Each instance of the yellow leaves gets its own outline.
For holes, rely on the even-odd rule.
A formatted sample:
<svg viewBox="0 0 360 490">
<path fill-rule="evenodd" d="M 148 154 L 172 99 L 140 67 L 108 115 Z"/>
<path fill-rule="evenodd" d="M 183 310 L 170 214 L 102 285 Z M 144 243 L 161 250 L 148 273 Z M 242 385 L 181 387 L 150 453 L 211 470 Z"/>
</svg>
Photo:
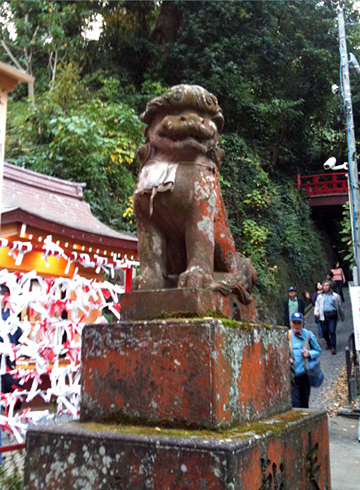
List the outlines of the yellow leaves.
<svg viewBox="0 0 360 490">
<path fill-rule="evenodd" d="M 116 158 L 117 158 L 115 154 L 113 152 L 110 156 L 110 158 L 112 162 L 115 162 Z M 107 168 L 110 169 L 110 167 Z"/>
<path fill-rule="evenodd" d="M 129 223 L 132 224 L 133 210 L 133 198 L 131 197 L 129 197 L 127 201 L 127 206 L 128 206 L 126 210 L 123 214 L 124 219 L 125 218 L 129 218 L 130 219 Z"/>
</svg>

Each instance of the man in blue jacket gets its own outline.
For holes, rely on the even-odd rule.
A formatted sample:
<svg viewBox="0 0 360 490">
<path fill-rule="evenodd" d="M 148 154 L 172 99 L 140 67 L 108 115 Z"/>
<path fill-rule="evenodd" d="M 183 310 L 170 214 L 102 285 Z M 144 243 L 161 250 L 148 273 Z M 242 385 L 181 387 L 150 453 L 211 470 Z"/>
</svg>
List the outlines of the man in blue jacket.
<svg viewBox="0 0 360 490">
<path fill-rule="evenodd" d="M 305 370 L 304 358 L 315 359 L 321 354 L 321 349 L 313 333 L 303 328 L 303 314 L 300 312 L 293 312 L 290 321 L 291 329 L 289 332 L 290 354 L 290 362 L 293 368 L 294 377 L 292 385 L 292 406 L 295 408 L 309 408 L 310 388 L 309 380 Z"/>
</svg>

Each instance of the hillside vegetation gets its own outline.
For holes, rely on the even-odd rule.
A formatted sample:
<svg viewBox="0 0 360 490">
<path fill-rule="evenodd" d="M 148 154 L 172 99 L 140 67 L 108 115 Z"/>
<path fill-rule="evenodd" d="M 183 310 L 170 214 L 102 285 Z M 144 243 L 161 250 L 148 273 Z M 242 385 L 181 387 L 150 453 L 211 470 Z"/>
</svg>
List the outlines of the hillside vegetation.
<svg viewBox="0 0 360 490">
<path fill-rule="evenodd" d="M 6 161 L 58 177 L 87 183 L 85 194 L 95 216 L 118 230 L 135 231 L 131 198 L 139 166 L 135 151 L 143 139 L 143 127 L 138 118 L 149 100 L 171 86 L 179 83 L 200 84 L 217 96 L 225 117 L 223 144 L 226 153 L 222 166 L 222 187 L 237 248 L 250 257 L 258 273 L 257 299 L 262 316 L 270 321 L 281 321 L 281 300 L 289 284 L 296 284 L 302 292 L 323 277 L 332 258 L 325 247 L 329 239 L 317 231 L 311 219 L 310 209 L 294 185 L 296 173 L 309 174 L 321 171 L 323 162 L 330 156 L 346 158 L 345 122 L 339 100 L 331 94 L 331 85 L 339 82 L 339 58 L 336 16 L 337 1 L 208 1 L 198 2 L 176 1 L 26 1 L 2 2 L 0 6 L 1 60 L 22 67 L 35 76 L 35 87 L 19 86 L 14 90 L 8 108 Z M 359 27 L 355 25 L 349 29 L 349 47 L 359 45 Z M 351 11 L 351 2 L 344 2 L 347 13 L 355 23 L 358 15 Z M 88 39 L 94 19 L 100 27 L 94 32 L 96 39 Z M 355 96 L 354 104 L 356 120 L 358 102 Z"/>
</svg>

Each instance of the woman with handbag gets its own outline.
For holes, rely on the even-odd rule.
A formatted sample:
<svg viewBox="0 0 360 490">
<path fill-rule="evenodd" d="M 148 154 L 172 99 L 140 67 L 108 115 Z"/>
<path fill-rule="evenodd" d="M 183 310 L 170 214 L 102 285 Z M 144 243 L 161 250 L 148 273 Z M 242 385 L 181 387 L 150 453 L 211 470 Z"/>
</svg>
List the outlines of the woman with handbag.
<svg viewBox="0 0 360 490">
<path fill-rule="evenodd" d="M 336 355 L 336 331 L 337 321 L 339 316 L 343 322 L 345 318 L 343 309 L 342 309 L 340 296 L 336 293 L 331 291 L 330 284 L 327 280 L 323 282 L 324 292 L 318 295 L 315 304 L 314 311 L 314 315 L 319 317 L 322 328 L 323 336 L 327 344 L 326 349 L 331 349 L 332 354 Z"/>
<path fill-rule="evenodd" d="M 309 408 L 309 402 L 311 386 L 307 372 L 307 361 L 317 359 L 321 353 L 321 349 L 314 334 L 303 328 L 303 316 L 301 312 L 296 312 L 291 315 L 290 323 L 291 327 L 289 331 L 290 359 L 290 364 L 293 372 L 292 389 L 292 406 L 295 408 Z"/>
</svg>

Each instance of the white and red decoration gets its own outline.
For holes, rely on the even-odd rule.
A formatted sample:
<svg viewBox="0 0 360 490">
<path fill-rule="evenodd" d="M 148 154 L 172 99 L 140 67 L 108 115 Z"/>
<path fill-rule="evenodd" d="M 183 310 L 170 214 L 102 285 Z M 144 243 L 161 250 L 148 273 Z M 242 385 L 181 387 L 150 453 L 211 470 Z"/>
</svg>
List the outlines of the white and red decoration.
<svg viewBox="0 0 360 490">
<path fill-rule="evenodd" d="M 48 410 L 36 411 L 29 408 L 15 414 L 14 407 L 19 396 L 25 405 L 39 395 L 46 403 L 56 400 L 57 415 L 66 414 L 71 420 L 79 417 L 81 349 L 81 331 L 93 311 L 97 310 L 96 323 L 107 323 L 105 311 L 113 313 L 115 319 L 120 320 L 119 295 L 131 289 L 131 280 L 138 262 L 123 260 L 110 260 L 105 257 L 73 252 L 69 256 L 49 237 L 43 242 L 42 257 L 46 264 L 49 255 L 65 258 L 69 263 L 78 262 L 85 266 L 105 271 L 113 277 L 116 269 L 125 269 L 125 286 L 80 277 L 76 268 L 72 279 L 59 277 L 55 278 L 39 277 L 35 271 L 23 274 L 0 269 L 0 284 L 5 284 L 11 292 L 1 297 L 10 311 L 10 316 L 5 320 L 0 320 L 0 334 L 4 341 L 0 343 L 0 374 L 4 374 L 7 369 L 5 360 L 7 355 L 12 360 L 17 361 L 17 367 L 9 373 L 19 380 L 22 387 L 26 384 L 27 389 L 18 389 L 8 394 L 1 393 L 1 403 L 0 426 L 12 432 L 19 443 L 23 441 L 29 423 L 36 424 L 52 416 Z M 0 247 L 7 247 L 10 254 L 16 255 L 16 261 L 19 266 L 23 257 L 33 245 L 28 242 L 10 242 L 0 238 Z M 7 334 L 15 331 L 19 326 L 23 331 L 19 346 L 10 345 Z M 48 375 L 50 387 L 43 389 L 42 379 L 44 374 Z"/>
</svg>

